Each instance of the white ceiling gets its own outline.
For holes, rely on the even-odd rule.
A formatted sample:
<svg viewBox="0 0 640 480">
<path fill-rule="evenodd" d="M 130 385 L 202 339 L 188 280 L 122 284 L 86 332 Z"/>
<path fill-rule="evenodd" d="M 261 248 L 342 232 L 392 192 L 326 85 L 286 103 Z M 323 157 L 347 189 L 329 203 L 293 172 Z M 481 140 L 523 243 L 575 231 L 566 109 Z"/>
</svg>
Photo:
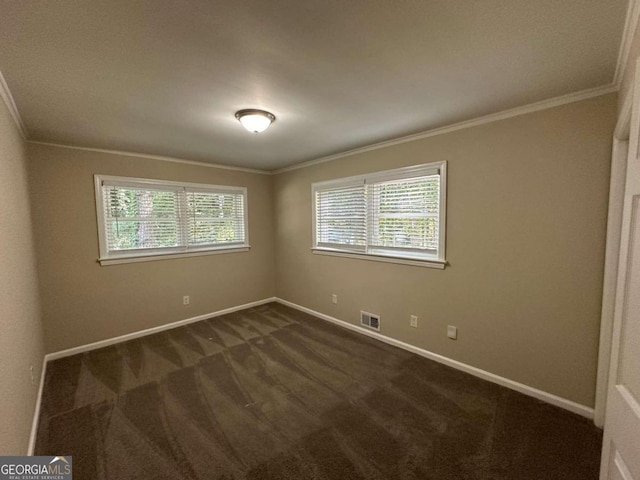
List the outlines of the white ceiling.
<svg viewBox="0 0 640 480">
<path fill-rule="evenodd" d="M 0 6 L 0 66 L 31 140 L 159 155 L 245 167 L 275 169 L 362 146 L 612 82 L 627 9 L 627 0 L 191 0 L 111 0 L 107 1 L 27 0 L 2 2 Z M 268 131 L 256 136 L 245 131 L 233 116 L 236 110 L 254 107 L 270 110 L 278 119 Z"/>
</svg>

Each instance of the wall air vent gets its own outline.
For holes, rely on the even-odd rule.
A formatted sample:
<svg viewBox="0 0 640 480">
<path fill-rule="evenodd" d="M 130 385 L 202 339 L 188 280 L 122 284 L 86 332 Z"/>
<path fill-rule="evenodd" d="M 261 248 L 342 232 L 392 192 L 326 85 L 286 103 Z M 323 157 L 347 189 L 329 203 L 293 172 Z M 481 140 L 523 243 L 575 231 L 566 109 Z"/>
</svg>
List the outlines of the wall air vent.
<svg viewBox="0 0 640 480">
<path fill-rule="evenodd" d="M 380 317 L 379 315 L 361 311 L 361 325 L 374 330 L 380 331 Z"/>
</svg>

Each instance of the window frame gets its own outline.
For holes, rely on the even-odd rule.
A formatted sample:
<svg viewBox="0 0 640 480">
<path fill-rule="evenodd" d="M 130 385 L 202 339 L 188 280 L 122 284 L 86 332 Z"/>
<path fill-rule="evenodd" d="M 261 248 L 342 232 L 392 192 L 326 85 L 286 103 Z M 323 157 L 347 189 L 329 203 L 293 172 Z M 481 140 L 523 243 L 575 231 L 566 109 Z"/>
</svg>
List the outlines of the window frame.
<svg viewBox="0 0 640 480">
<path fill-rule="evenodd" d="M 249 237 L 248 206 L 248 193 L 246 187 L 204 184 L 141 178 L 94 174 L 95 201 L 98 237 L 99 255 L 97 261 L 102 265 L 109 265 L 205 255 L 244 252 L 250 250 Z M 104 182 L 122 183 L 124 187 L 128 184 L 133 188 L 147 187 L 157 189 L 166 188 L 166 191 L 185 191 L 217 193 L 234 193 L 243 195 L 244 210 L 243 214 L 244 230 L 244 242 L 230 245 L 206 246 L 195 246 L 183 245 L 175 247 L 136 249 L 117 251 L 109 251 L 106 235 L 107 231 L 104 212 L 103 187 Z M 178 235 L 183 238 L 188 235 L 188 231 L 179 230 Z"/>
<path fill-rule="evenodd" d="M 312 183 L 311 188 L 312 230 L 312 252 L 316 254 L 411 265 L 440 269 L 444 269 L 447 264 L 446 257 L 446 212 L 447 190 L 447 161 L 439 161 L 359 175 Z M 318 245 L 317 235 L 316 193 L 329 187 L 338 188 L 342 186 L 354 185 L 359 183 L 366 184 L 406 179 L 432 174 L 437 171 L 440 178 L 440 188 L 438 220 L 438 246 L 436 255 L 412 255 L 405 252 L 380 249 L 381 248 L 369 246 L 371 225 L 367 214 L 365 224 L 367 243 L 363 252 L 336 247 Z"/>
</svg>

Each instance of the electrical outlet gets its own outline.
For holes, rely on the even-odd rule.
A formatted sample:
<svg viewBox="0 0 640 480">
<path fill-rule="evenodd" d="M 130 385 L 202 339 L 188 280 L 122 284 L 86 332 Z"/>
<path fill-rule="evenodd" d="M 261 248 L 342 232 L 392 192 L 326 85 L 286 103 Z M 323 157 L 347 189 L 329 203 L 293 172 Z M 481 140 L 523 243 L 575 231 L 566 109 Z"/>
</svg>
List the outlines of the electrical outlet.
<svg viewBox="0 0 640 480">
<path fill-rule="evenodd" d="M 418 326 L 418 317 L 414 315 L 411 315 L 410 318 L 410 326 L 414 328 L 417 328 Z"/>
<path fill-rule="evenodd" d="M 332 294 L 332 302 L 333 304 L 337 304 L 338 302 L 338 298 L 337 294 Z"/>
<path fill-rule="evenodd" d="M 190 303 L 190 297 L 188 296 L 183 296 L 183 305 L 189 305 Z"/>
<path fill-rule="evenodd" d="M 35 378 L 34 369 L 33 365 L 30 365 L 30 372 L 31 384 L 34 385 L 35 385 Z"/>
<path fill-rule="evenodd" d="M 457 339 L 457 327 L 450 325 L 448 325 L 447 330 L 447 334 L 448 338 L 455 340 Z"/>
</svg>

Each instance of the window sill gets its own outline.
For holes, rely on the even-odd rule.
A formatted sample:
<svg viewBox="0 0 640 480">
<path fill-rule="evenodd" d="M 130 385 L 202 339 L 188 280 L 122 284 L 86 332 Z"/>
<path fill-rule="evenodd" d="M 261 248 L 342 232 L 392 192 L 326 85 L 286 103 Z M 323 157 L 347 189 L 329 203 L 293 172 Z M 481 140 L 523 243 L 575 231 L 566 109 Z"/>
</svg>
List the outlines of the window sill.
<svg viewBox="0 0 640 480">
<path fill-rule="evenodd" d="M 445 260 L 429 259 L 421 260 L 399 257 L 378 254 L 346 252 L 345 251 L 320 248 L 312 248 L 313 253 L 319 255 L 324 255 L 351 258 L 362 260 L 374 261 L 399 264 L 439 269 L 444 269 L 447 264 Z"/>
<path fill-rule="evenodd" d="M 152 261 L 173 259 L 207 255 L 246 252 L 250 250 L 250 246 L 240 246 L 242 247 L 223 248 L 184 252 L 160 253 L 125 255 L 101 258 L 97 259 L 101 266 Z"/>
</svg>

